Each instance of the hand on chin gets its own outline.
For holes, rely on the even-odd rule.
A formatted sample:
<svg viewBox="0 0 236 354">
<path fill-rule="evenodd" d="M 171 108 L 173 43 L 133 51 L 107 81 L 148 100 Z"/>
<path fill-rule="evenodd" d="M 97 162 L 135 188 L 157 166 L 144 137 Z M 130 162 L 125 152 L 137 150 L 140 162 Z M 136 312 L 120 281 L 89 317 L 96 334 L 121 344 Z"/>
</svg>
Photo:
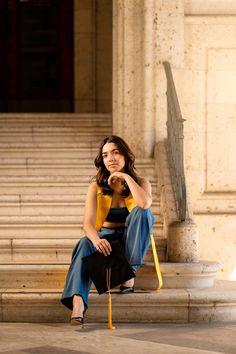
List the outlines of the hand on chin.
<svg viewBox="0 0 236 354">
<path fill-rule="evenodd" d="M 123 172 L 116 171 L 115 172 L 111 172 L 110 177 L 108 179 L 108 184 L 111 186 L 117 183 L 118 184 L 119 182 L 119 185 L 122 181 L 123 180 L 124 180 L 122 173 Z"/>
</svg>

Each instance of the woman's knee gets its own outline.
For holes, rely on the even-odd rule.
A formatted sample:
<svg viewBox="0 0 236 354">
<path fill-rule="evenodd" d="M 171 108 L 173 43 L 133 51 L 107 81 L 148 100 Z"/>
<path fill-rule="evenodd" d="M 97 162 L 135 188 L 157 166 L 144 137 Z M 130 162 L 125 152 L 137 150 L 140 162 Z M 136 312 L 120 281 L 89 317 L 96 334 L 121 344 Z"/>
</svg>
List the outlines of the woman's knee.
<svg viewBox="0 0 236 354">
<path fill-rule="evenodd" d="M 141 208 L 142 207 L 137 207 L 137 212 L 143 216 L 149 215 L 147 214 L 150 213 L 150 209 L 149 208 L 145 209 Z"/>
<path fill-rule="evenodd" d="M 137 206 L 136 209 L 135 213 L 143 219 L 147 218 L 153 220 L 154 222 L 154 218 L 151 212 L 150 208 L 144 209 Z"/>
<path fill-rule="evenodd" d="M 147 220 L 151 221 L 152 225 L 154 222 L 154 217 L 151 212 L 150 208 L 146 209 L 142 209 L 142 217 L 145 219 L 149 219 Z"/>
<path fill-rule="evenodd" d="M 74 249 L 72 254 L 72 258 L 76 255 L 74 254 L 81 253 L 79 252 L 85 253 L 91 248 L 92 244 L 90 240 L 85 236 L 86 237 L 83 237 L 79 240 Z"/>
<path fill-rule="evenodd" d="M 85 236 L 81 238 L 78 243 L 81 247 L 86 247 L 90 246 L 91 242 L 86 236 Z"/>
</svg>

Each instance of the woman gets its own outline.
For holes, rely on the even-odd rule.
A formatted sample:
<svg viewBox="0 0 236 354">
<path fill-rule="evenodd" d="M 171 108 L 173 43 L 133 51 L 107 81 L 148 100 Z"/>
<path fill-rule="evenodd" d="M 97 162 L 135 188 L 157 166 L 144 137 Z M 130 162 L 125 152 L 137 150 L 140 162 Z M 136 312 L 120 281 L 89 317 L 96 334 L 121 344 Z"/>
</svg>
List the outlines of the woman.
<svg viewBox="0 0 236 354">
<path fill-rule="evenodd" d="M 63 304 L 72 310 L 70 324 L 83 324 L 84 320 L 84 313 L 88 306 L 88 296 L 92 282 L 86 273 L 82 258 L 96 251 L 98 251 L 106 256 L 112 251 L 109 238 L 119 238 L 124 249 L 126 256 L 134 271 L 139 268 L 149 245 L 150 235 L 154 219 L 149 210 L 152 202 L 151 189 L 151 184 L 146 178 L 137 176 L 134 165 L 135 157 L 126 142 L 122 138 L 112 135 L 103 140 L 99 149 L 98 155 L 95 159 L 95 164 L 97 171 L 96 179 L 91 182 L 88 189 L 85 207 L 85 211 L 83 225 L 86 237 L 84 237 L 78 242 L 73 251 L 71 264 L 67 275 L 65 287 L 61 300 Z M 134 278 L 120 285 L 120 293 L 130 293 L 134 291 Z"/>
</svg>

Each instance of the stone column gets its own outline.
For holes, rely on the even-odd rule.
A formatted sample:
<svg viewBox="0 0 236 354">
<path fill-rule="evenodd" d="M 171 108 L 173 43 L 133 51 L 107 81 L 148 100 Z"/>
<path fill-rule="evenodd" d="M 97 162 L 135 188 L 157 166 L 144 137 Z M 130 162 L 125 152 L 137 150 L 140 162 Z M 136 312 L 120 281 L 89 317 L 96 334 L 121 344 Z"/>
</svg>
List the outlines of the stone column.
<svg viewBox="0 0 236 354">
<path fill-rule="evenodd" d="M 125 138 L 134 150 L 137 156 L 149 156 L 152 154 L 153 144 L 155 140 L 155 99 L 153 95 L 156 84 L 156 72 L 153 54 L 154 48 L 152 47 L 153 43 L 154 29 L 153 23 L 149 18 L 154 11 L 155 1 L 149 0 L 149 6 L 145 7 L 146 1 L 140 0 L 115 0 L 113 3 L 113 20 L 114 22 L 113 33 L 113 124 L 114 132 L 119 135 Z"/>
<path fill-rule="evenodd" d="M 167 258 L 169 262 L 198 262 L 199 244 L 198 229 L 196 223 L 191 219 L 184 222 L 178 222 L 178 221 L 171 223 L 168 227 L 167 252 Z"/>
<path fill-rule="evenodd" d="M 172 61 L 179 66 L 183 61 L 183 0 L 113 0 L 113 127 L 114 133 L 125 138 L 134 150 L 137 156 L 147 157 L 153 155 L 154 142 L 165 136 L 166 128 L 165 99 L 165 78 L 163 74 L 162 61 L 167 60 Z"/>
</svg>

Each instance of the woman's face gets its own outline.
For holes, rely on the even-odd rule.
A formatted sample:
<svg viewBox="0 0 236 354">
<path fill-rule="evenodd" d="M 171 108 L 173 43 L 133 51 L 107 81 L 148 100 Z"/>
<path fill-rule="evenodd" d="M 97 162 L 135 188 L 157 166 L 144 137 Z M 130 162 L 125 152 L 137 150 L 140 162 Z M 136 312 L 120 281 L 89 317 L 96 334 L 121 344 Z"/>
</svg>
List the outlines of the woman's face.
<svg viewBox="0 0 236 354">
<path fill-rule="evenodd" d="M 110 173 L 110 174 L 117 171 L 122 171 L 125 165 L 125 158 L 120 152 L 115 143 L 107 143 L 103 146 L 102 153 L 103 161 L 106 168 Z"/>
</svg>

